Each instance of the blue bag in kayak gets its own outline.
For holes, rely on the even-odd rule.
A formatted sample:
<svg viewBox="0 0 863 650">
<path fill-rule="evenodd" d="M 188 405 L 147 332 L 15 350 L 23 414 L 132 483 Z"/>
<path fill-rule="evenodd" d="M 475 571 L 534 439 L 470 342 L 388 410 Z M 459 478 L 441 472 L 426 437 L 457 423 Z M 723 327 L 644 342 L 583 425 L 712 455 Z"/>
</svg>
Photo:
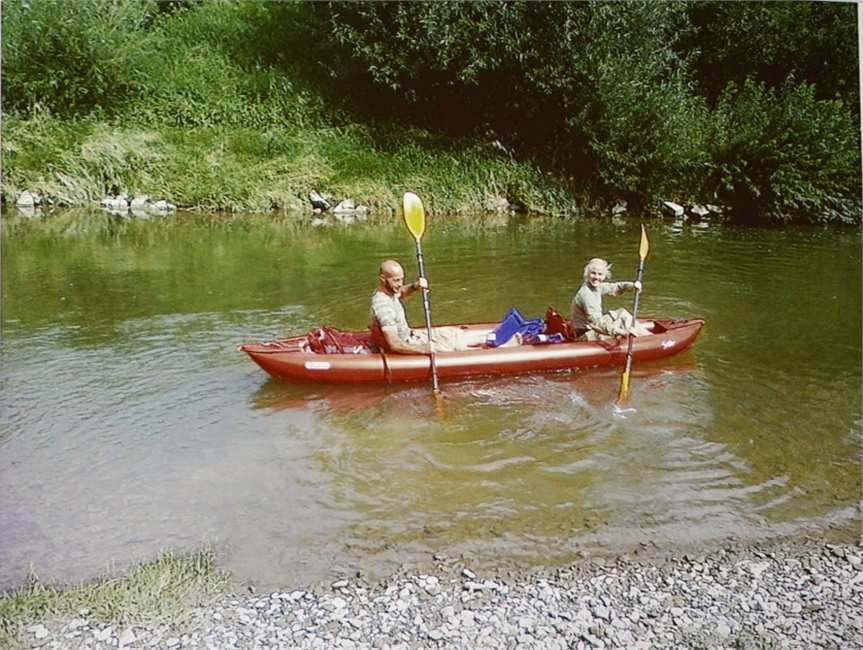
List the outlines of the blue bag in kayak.
<svg viewBox="0 0 863 650">
<path fill-rule="evenodd" d="M 511 338 L 517 334 L 521 334 L 523 340 L 536 338 L 545 330 L 545 323 L 543 319 L 526 319 L 517 308 L 513 307 L 505 316 L 498 327 L 487 337 L 486 344 L 490 347 L 498 347 L 508 342 Z"/>
</svg>

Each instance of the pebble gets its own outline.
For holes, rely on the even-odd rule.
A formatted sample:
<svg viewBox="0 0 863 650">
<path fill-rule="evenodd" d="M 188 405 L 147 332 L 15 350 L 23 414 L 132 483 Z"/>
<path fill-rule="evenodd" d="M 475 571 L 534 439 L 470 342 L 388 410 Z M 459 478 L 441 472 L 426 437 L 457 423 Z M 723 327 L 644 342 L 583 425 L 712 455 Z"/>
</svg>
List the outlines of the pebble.
<svg viewBox="0 0 863 650">
<path fill-rule="evenodd" d="M 697 555 L 697 575 L 691 554 L 676 558 L 621 558 L 614 562 L 582 562 L 555 573 L 553 580 L 547 570 L 507 570 L 505 579 L 478 580 L 473 570 L 439 567 L 436 575 L 403 570 L 375 585 L 338 580 L 318 590 L 280 590 L 267 597 L 230 595 L 200 610 L 179 628 L 138 625 L 133 628 L 94 620 L 89 612 L 70 619 L 35 622 L 26 628 L 20 642 L 24 648 L 203 650 L 234 648 L 318 650 L 335 648 L 354 649 L 496 648 L 591 649 L 617 648 L 682 650 L 690 648 L 863 648 L 863 590 L 859 588 L 860 544 L 821 544 L 809 541 L 761 546 L 733 546 Z"/>
</svg>

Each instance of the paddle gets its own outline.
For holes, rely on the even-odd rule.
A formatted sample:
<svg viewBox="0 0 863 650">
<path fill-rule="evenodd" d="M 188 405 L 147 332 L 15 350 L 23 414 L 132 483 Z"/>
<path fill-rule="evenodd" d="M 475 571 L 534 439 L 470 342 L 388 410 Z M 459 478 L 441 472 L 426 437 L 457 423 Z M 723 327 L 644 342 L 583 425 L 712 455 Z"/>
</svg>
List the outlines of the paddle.
<svg viewBox="0 0 863 650">
<path fill-rule="evenodd" d="M 618 405 L 624 404 L 628 398 L 629 394 L 630 373 L 632 361 L 633 336 L 630 330 L 628 334 L 628 341 L 627 354 L 624 372 L 621 377 L 621 382 L 617 401 Z M 639 249 L 639 263 L 636 281 L 641 282 L 643 275 L 644 263 L 649 251 L 649 244 L 645 229 L 642 223 L 641 230 L 641 237 Z M 639 289 L 635 294 L 632 318 L 632 327 L 635 327 L 638 312 L 641 290 Z"/>
<path fill-rule="evenodd" d="M 415 193 L 407 192 L 403 198 L 403 215 L 405 223 L 415 241 L 417 262 L 420 278 L 426 278 L 425 274 L 421 244 L 421 239 L 425 231 L 425 215 L 423 205 L 419 197 Z M 442 403 L 438 380 L 435 356 L 431 347 L 432 335 L 432 325 L 431 312 L 428 288 L 422 287 L 423 307 L 428 335 L 430 350 L 430 360 L 432 375 L 432 383 L 433 393 L 438 404 Z"/>
</svg>

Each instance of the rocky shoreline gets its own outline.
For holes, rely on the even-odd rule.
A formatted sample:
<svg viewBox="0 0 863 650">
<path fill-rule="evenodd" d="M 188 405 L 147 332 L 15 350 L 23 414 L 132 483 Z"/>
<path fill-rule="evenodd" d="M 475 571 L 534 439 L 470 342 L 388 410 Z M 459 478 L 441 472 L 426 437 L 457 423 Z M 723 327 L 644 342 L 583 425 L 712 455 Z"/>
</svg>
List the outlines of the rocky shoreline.
<svg viewBox="0 0 863 650">
<path fill-rule="evenodd" d="M 737 648 L 863 648 L 863 546 L 857 542 L 832 544 L 819 540 L 786 541 L 725 547 L 662 557 L 625 556 L 584 560 L 561 569 L 503 570 L 485 575 L 464 561 L 436 556 L 428 573 L 408 568 L 374 584 L 345 579 L 307 589 L 292 589 L 264 594 L 231 595 L 200 611 L 181 629 L 157 629 L 99 624 L 88 620 L 86 609 L 74 620 L 40 622 L 25 629 L 24 647 L 51 649 L 163 648 L 168 649 L 260 648 L 347 649 L 484 648 L 564 649 Z"/>
</svg>

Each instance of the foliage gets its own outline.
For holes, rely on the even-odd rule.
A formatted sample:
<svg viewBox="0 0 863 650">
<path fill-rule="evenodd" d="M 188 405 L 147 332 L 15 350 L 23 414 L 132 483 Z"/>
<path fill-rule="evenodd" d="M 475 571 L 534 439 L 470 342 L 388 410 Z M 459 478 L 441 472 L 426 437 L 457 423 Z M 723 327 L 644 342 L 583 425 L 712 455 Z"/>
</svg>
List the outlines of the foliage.
<svg viewBox="0 0 863 650">
<path fill-rule="evenodd" d="M 430 208 L 452 212 L 480 210 L 497 198 L 541 213 L 562 212 L 571 206 L 575 198 L 557 181 L 530 164 L 515 162 L 479 144 L 432 136 L 426 132 L 348 127 L 324 127 L 300 132 L 272 127 L 266 130 L 241 127 L 116 127 L 92 119 L 61 122 L 42 113 L 29 119 L 11 118 L 4 126 L 4 190 L 8 197 L 25 188 L 69 206 L 89 202 L 113 192 L 165 197 L 180 206 L 232 211 L 303 210 L 310 190 L 325 191 L 336 201 L 349 197 L 372 208 L 395 208 L 404 190 L 423 191 Z"/>
<path fill-rule="evenodd" d="M 268 127 L 289 124 L 301 129 L 319 123 L 318 116 L 325 112 L 319 99 L 296 76 L 282 68 L 284 31 L 279 29 L 277 17 L 286 14 L 291 5 L 245 1 L 186 5 L 181 11 L 160 16 L 154 23 L 147 38 L 137 50 L 130 73 L 134 79 L 135 93 L 127 107 L 129 120 L 142 124 L 162 124 L 173 127 Z"/>
<path fill-rule="evenodd" d="M 579 107 L 565 120 L 569 134 L 581 128 L 586 134 L 597 176 L 607 193 L 624 197 L 637 206 L 656 196 L 671 194 L 683 199 L 692 193 L 705 160 L 704 147 L 708 116 L 702 101 L 692 91 L 685 62 L 670 50 L 676 34 L 685 28 L 681 21 L 680 6 L 670 2 L 644 5 L 628 3 L 621 7 L 614 4 L 600 4 L 593 7 L 586 33 L 596 35 L 588 45 L 592 55 L 583 67 L 586 82 L 576 89 L 570 103 Z"/>
<path fill-rule="evenodd" d="M 96 109 L 105 111 L 122 102 L 131 90 L 129 59 L 136 47 L 146 26 L 157 11 L 157 5 L 149 0 L 7 0 L 3 5 L 2 17 L 4 38 L 2 44 L 4 88 L 4 109 L 27 111 L 39 106 L 58 113 L 81 113 Z"/>
<path fill-rule="evenodd" d="M 685 30 L 683 6 L 672 3 L 540 3 L 517 1 L 474 3 L 332 3 L 317 6 L 329 19 L 333 37 L 343 48 L 341 58 L 334 58 L 328 73 L 345 78 L 366 76 L 395 95 L 402 95 L 412 102 L 411 117 L 425 125 L 455 133 L 492 134 L 509 145 L 537 153 L 557 170 L 586 172 L 610 192 L 638 199 L 670 189 L 668 180 L 687 181 L 697 163 L 703 111 L 685 75 L 685 62 L 671 49 L 679 33 Z"/>
<path fill-rule="evenodd" d="M 747 219 L 860 221 L 858 98 L 855 7 L 844 3 L 594 2 L 262 2 L 254 0 L 8 0 L 3 4 L 4 140 L 4 193 L 40 188 L 68 201 L 88 201 L 109 187 L 167 195 L 180 204 L 238 209 L 293 206 L 310 189 L 357 192 L 356 200 L 392 205 L 397 186 L 409 179 L 439 197 L 440 205 L 468 208 L 496 197 L 546 212 L 570 213 L 576 190 L 591 203 L 627 199 L 634 210 L 655 206 L 657 199 L 729 202 Z"/>
<path fill-rule="evenodd" d="M 848 2 L 691 2 L 688 9 L 689 19 L 694 28 L 678 45 L 683 50 L 692 52 L 695 75 L 704 94 L 712 101 L 716 100 L 729 81 L 740 85 L 749 77 L 770 87 L 780 87 L 791 75 L 799 81 L 814 85 L 818 99 L 841 98 L 850 106 L 857 106 L 859 99 L 856 4 Z"/>
<path fill-rule="evenodd" d="M 855 133 L 855 120 L 840 100 L 818 100 L 813 85 L 788 82 L 780 89 L 767 88 L 763 83 L 747 80 L 740 89 L 732 82 L 718 100 L 715 139 L 712 145 L 711 180 L 716 199 L 732 207 L 738 220 L 752 220 L 758 212 L 773 221 L 860 222 L 860 142 Z"/>
</svg>

